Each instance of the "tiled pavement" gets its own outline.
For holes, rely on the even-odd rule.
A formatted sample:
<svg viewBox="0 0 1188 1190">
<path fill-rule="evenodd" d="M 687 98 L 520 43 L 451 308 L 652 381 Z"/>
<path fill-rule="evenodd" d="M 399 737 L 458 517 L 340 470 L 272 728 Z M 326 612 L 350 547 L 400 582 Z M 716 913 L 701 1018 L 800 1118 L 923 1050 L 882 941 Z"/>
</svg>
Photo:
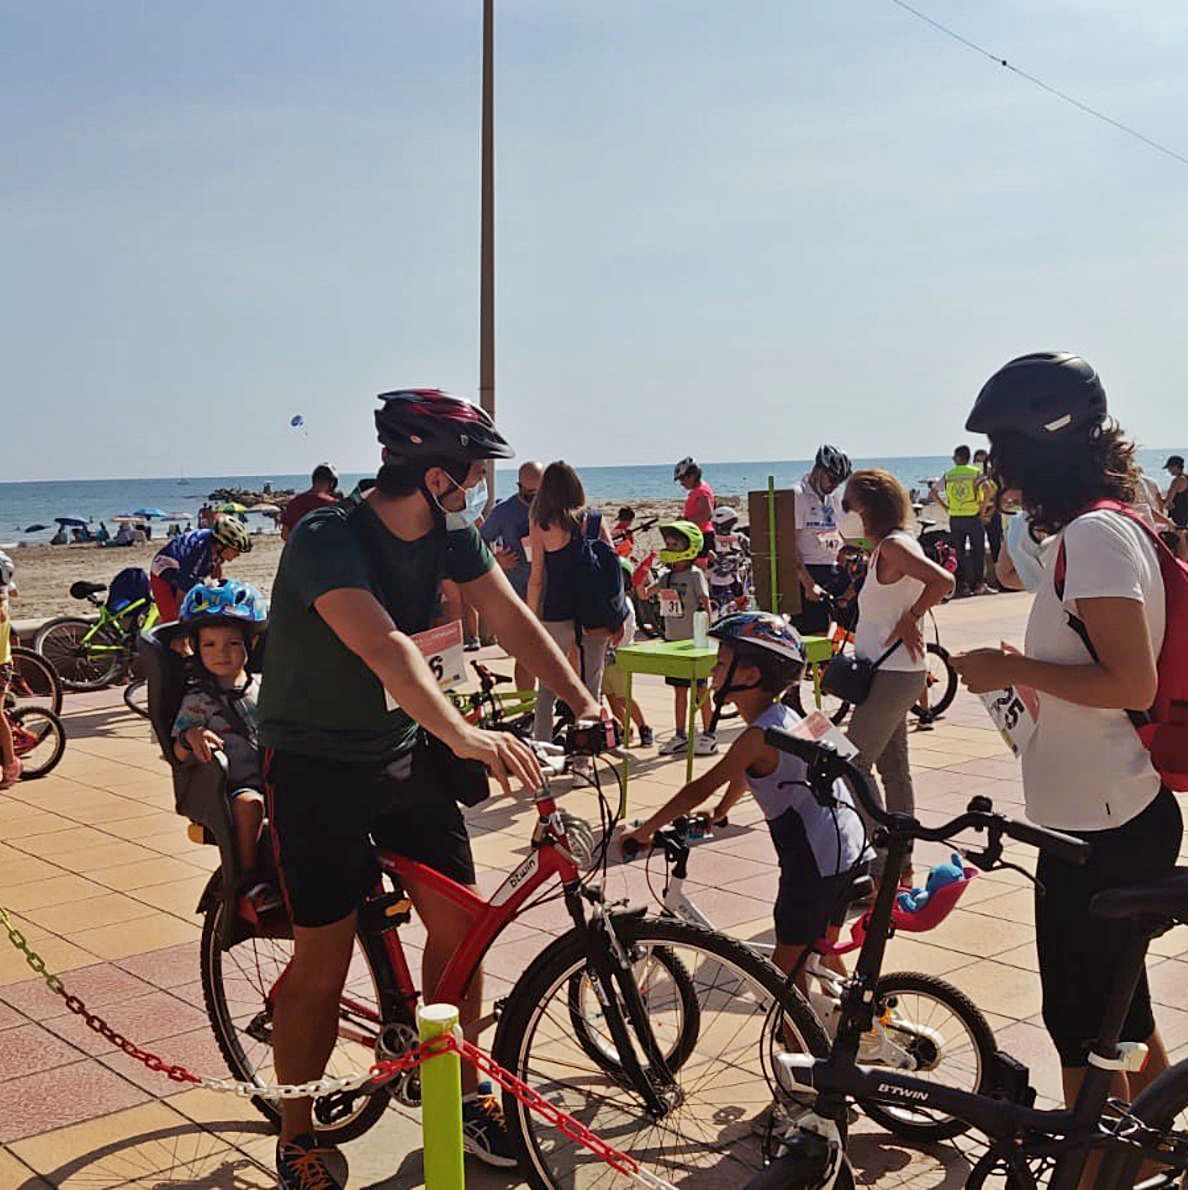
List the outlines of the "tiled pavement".
<svg viewBox="0 0 1188 1190">
<path fill-rule="evenodd" d="M 192 846 L 173 812 L 168 777 L 141 723 L 128 715 L 115 692 L 67 699 L 68 752 L 55 774 L 0 795 L 0 898 L 36 950 L 76 994 L 134 1041 L 201 1072 L 225 1073 L 205 1015 L 198 978 L 196 901 L 216 861 L 214 849 Z M 248 1104 L 203 1090 L 186 1090 L 139 1066 L 91 1030 L 33 978 L 19 953 L 0 938 L 0 1190 L 54 1186 L 100 1188 L 120 1186 L 261 1187 L 275 1184 L 268 1168 L 273 1138 Z M 1000 1044 L 1029 1065 L 1042 1097 L 1058 1093 L 1057 1067 L 1037 1015 L 1040 1003 L 1032 943 L 1031 893 L 1022 875 L 1004 871 L 980 878 L 940 929 L 891 941 L 887 968 L 940 973 L 973 996 L 995 1027 Z M 936 822 L 960 810 L 973 792 L 986 793 L 1010 812 L 1022 806 L 1018 771 L 976 702 L 963 694 L 936 732 L 911 736 L 920 814 Z M 746 938 L 769 938 L 774 855 L 753 807 L 725 834 L 696 848 L 689 892 L 719 927 Z M 885 1186 L 960 1185 L 965 1164 L 958 1146 L 915 1151 L 860 1122 L 850 1150 L 861 1183 Z M 381 1124 L 349 1147 L 353 1186 L 410 1187 L 421 1184 L 418 1128 L 413 1113 L 392 1109 Z M 1156 939 L 1149 967 L 1158 1016 L 1174 1058 L 1188 1056 L 1188 930 Z M 470 813 L 481 884 L 488 892 L 526 849 L 529 815 L 523 805 L 497 800 Z M 949 648 L 1020 638 L 1027 597 L 1003 596 L 952 604 L 941 611 L 943 637 Z M 488 960 L 488 996 L 502 995 L 560 924 L 555 910 L 518 922 Z M 644 813 L 680 785 L 682 764 L 646 757 L 631 784 L 632 813 Z M 651 721 L 665 734 L 672 713 L 664 686 L 646 679 L 636 684 Z M 638 868 L 612 868 L 610 892 L 647 898 Z M 471 1164 L 468 1185 L 504 1188 L 518 1183 Z M 927 864 L 940 850 L 923 848 L 917 863 Z M 1021 848 L 1013 858 L 1032 863 Z"/>
</svg>

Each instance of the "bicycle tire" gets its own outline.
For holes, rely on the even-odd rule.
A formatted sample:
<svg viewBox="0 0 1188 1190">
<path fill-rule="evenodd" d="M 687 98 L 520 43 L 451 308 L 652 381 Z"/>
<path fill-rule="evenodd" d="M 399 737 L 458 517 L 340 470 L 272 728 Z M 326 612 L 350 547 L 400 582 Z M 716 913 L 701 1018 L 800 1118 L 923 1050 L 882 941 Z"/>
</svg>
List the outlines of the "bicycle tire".
<svg viewBox="0 0 1188 1190">
<path fill-rule="evenodd" d="M 931 669 L 926 670 L 929 686 L 927 707 L 923 706 L 923 701 L 915 703 L 910 709 L 911 714 L 922 720 L 930 722 L 940 718 L 954 701 L 958 687 L 958 676 L 952 665 L 948 651 L 937 642 L 928 642 L 926 646 L 927 653 L 940 659 L 944 667 L 945 677 L 934 681 Z M 934 692 L 940 688 L 943 682 L 943 687 L 938 698 Z"/>
<path fill-rule="evenodd" d="M 992 1088 L 992 1064 L 997 1045 L 992 1029 L 973 1001 L 956 987 L 939 978 L 916 972 L 894 972 L 881 977 L 877 986 L 877 1002 L 883 1007 L 892 995 L 901 998 L 897 1008 L 906 1022 L 903 996 L 910 995 L 928 998 L 943 1005 L 965 1030 L 966 1044 L 949 1045 L 952 1029 L 940 1029 L 934 1011 L 924 1020 L 917 1011 L 912 1017 L 912 1025 L 928 1031 L 912 1035 L 905 1028 L 895 1026 L 895 1009 L 891 1009 L 892 1023 L 884 1029 L 889 1040 L 925 1062 L 935 1053 L 936 1043 L 929 1033 L 941 1031 L 946 1052 L 930 1070 L 914 1070 L 913 1077 L 927 1078 L 936 1070 L 942 1085 L 987 1095 Z M 969 1123 L 950 1116 L 938 1117 L 938 1113 L 926 1108 L 871 1103 L 859 1101 L 859 1105 L 870 1118 L 897 1136 L 920 1142 L 933 1142 L 953 1138 L 969 1130 Z M 954 1082 L 953 1073 L 968 1066 L 967 1053 L 973 1058 L 973 1069 L 960 1083 Z"/>
<path fill-rule="evenodd" d="M 820 1183 L 814 1178 L 807 1178 L 804 1173 L 803 1160 L 800 1156 L 788 1155 L 775 1160 L 746 1184 L 745 1190 L 815 1190 Z M 855 1184 L 853 1173 L 847 1160 L 839 1171 L 833 1190 L 854 1190 Z"/>
<path fill-rule="evenodd" d="M 623 1150 L 636 1152 L 649 1170 L 680 1184 L 697 1175 L 694 1166 L 714 1171 L 717 1185 L 740 1185 L 763 1168 L 762 1140 L 752 1132 L 753 1119 L 771 1103 L 772 1090 L 766 1076 L 775 1053 L 791 1043 L 819 1057 L 828 1053 L 828 1039 L 814 1011 L 776 967 L 737 940 L 672 919 L 618 915 L 611 918 L 616 935 L 631 956 L 646 948 L 669 948 L 686 969 L 700 996 L 698 1034 L 681 1069 L 672 1073 L 681 1084 L 673 1111 L 654 1120 L 633 1092 L 586 1055 L 572 1031 L 566 998 L 572 977 L 587 970 L 590 934 L 574 929 L 556 940 L 522 974 L 505 1003 L 492 1050 L 494 1059 L 542 1095 Z M 625 1186 L 601 1164 L 548 1124 L 538 1121 L 513 1095 L 504 1092 L 504 1111 L 527 1182 L 538 1190 L 564 1185 L 568 1188 Z M 648 1001 L 650 1023 L 662 1050 L 669 1048 L 666 1033 L 672 1026 L 661 1005 Z M 706 1060 L 696 1046 L 718 1040 L 736 1046 L 730 1057 Z M 771 1009 L 782 1011 L 782 1025 L 772 1028 Z M 555 1026 L 556 1038 L 545 1035 Z"/>
<path fill-rule="evenodd" d="M 1178 1124 L 1178 1138 L 1181 1145 L 1188 1144 L 1188 1059 L 1183 1059 L 1162 1073 L 1136 1097 L 1130 1108 L 1130 1115 L 1151 1127 L 1166 1133 Z M 1144 1162 L 1158 1162 L 1156 1154 L 1115 1151 L 1105 1153 L 1095 1184 L 1095 1190 L 1118 1190 L 1135 1185 L 1140 1168 Z M 1164 1175 L 1172 1177 L 1167 1186 L 1183 1186 L 1185 1177 L 1182 1171 L 1164 1170 Z M 1158 1171 L 1153 1176 L 1149 1168 L 1143 1171 L 1144 1180 L 1159 1176 Z"/>
<path fill-rule="evenodd" d="M 811 673 L 806 670 L 807 677 L 802 681 L 793 683 L 784 695 L 783 702 L 798 713 L 803 718 L 818 709 L 815 702 L 815 697 L 811 698 L 807 708 L 802 698 L 801 689 L 806 686 L 812 691 Z M 843 700 L 836 700 L 830 695 L 823 694 L 821 710 L 834 726 L 841 726 L 849 715 L 852 705 Z"/>
<path fill-rule="evenodd" d="M 35 639 L 34 648 L 54 666 L 65 689 L 80 692 L 100 690 L 115 680 L 124 665 L 124 652 L 121 642 L 112 634 L 107 626 L 97 629 L 95 623 L 80 617 L 60 617 L 42 626 Z M 105 652 L 90 654 L 82 641 L 92 630 L 96 630 L 92 643 L 101 642 Z"/>
<path fill-rule="evenodd" d="M 267 1013 L 268 1042 L 252 1036 L 239 1023 L 228 999 L 224 963 L 226 956 L 250 946 L 254 955 L 247 965 L 257 973 L 272 967 L 278 976 L 288 960 L 279 956 L 261 961 L 260 952 L 265 946 L 275 951 L 292 946 L 289 940 L 250 936 L 228 950 L 222 949 L 224 898 L 217 893 L 206 910 L 200 942 L 200 973 L 205 1007 L 219 1048 L 234 1079 L 258 1085 L 277 1081 L 270 1059 L 265 1065 L 255 1062 L 245 1048 L 245 1037 L 271 1055 L 271 1017 L 264 1005 L 263 989 L 254 989 L 260 1000 L 248 1003 L 245 1011 L 258 1010 L 245 1020 L 251 1028 Z M 361 956 L 371 981 L 372 995 L 377 1006 L 396 1004 L 401 1001 L 386 953 L 378 940 L 359 933 L 353 963 Z M 318 1136 L 330 1144 L 342 1144 L 363 1134 L 381 1118 L 390 1100 L 384 1091 L 359 1099 L 360 1109 L 338 1123 L 318 1126 Z M 368 1067 L 376 1060 L 375 1055 L 356 1045 L 344 1057 L 336 1047 L 327 1067 L 327 1074 L 347 1074 Z M 249 1100 L 272 1125 L 279 1125 L 280 1114 L 277 1102 L 256 1096 Z"/>
<path fill-rule="evenodd" d="M 568 1009 L 575 1037 L 587 1055 L 612 1077 L 622 1077 L 624 1072 L 614 1047 L 599 1038 L 595 1017 L 603 1013 L 594 986 L 585 972 L 571 975 L 568 990 Z M 655 947 L 640 964 L 652 958 L 663 968 L 678 991 L 680 997 L 682 1024 L 664 1057 L 670 1069 L 677 1070 L 686 1061 L 697 1039 L 700 1011 L 692 979 L 685 967 L 669 947 Z M 636 978 L 637 986 L 648 977 L 637 969 Z M 646 984 L 641 990 L 647 1000 Z"/>
<path fill-rule="evenodd" d="M 151 717 L 147 705 L 142 705 L 138 700 L 141 693 L 147 691 L 147 679 L 140 678 L 128 683 L 124 688 L 122 696 L 127 709 L 136 715 L 147 720 Z"/>
<path fill-rule="evenodd" d="M 53 711 L 43 707 L 28 706 L 8 713 L 9 722 L 20 732 L 36 736 L 38 749 L 48 738 L 52 737 L 50 751 L 38 755 L 35 760 L 31 760 L 32 752 L 22 750 L 21 745 L 14 731 L 14 744 L 22 764 L 21 780 L 33 780 L 47 775 L 61 760 L 66 744 L 66 733 L 62 721 Z"/>
<path fill-rule="evenodd" d="M 60 677 L 51 662 L 31 648 L 13 645 L 11 649 L 14 678 L 9 688 L 11 704 L 15 709 L 31 706 L 47 707 L 56 714 L 60 714 L 63 701 L 63 690 Z"/>
</svg>

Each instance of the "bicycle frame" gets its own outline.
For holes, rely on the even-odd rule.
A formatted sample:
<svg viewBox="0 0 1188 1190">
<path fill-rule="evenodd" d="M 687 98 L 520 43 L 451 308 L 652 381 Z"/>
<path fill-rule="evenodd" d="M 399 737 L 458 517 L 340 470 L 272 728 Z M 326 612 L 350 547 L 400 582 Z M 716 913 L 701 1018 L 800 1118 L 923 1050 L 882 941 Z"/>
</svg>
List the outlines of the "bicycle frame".
<svg viewBox="0 0 1188 1190">
<path fill-rule="evenodd" d="M 139 631 L 147 631 L 159 621 L 159 613 L 155 603 L 146 597 L 134 601 L 116 613 L 110 612 L 104 604 L 97 604 L 99 611 L 98 620 L 81 639 L 78 645 L 96 653 L 111 653 L 128 651 L 135 648 L 135 641 Z M 111 644 L 96 640 L 97 635 L 113 627 L 117 627 L 124 637 L 120 642 Z M 136 618 L 144 608 L 148 609 L 142 626 L 136 629 Z"/>
</svg>

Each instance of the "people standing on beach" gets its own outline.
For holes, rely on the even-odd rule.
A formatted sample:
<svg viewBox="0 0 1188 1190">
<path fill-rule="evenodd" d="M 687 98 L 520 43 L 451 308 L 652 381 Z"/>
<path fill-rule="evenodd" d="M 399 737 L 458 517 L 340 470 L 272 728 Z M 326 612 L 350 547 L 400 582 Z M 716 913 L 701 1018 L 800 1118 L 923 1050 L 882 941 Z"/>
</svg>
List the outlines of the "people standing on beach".
<svg viewBox="0 0 1188 1190">
<path fill-rule="evenodd" d="M 990 436 L 993 474 L 1002 487 L 1019 490 L 1024 508 L 1036 527 L 1056 537 L 1029 615 L 1023 653 L 1005 648 L 979 648 L 951 659 L 967 688 L 977 695 L 1024 684 L 1039 693 L 1039 714 L 1021 759 L 1027 818 L 1040 825 L 1078 835 L 1092 844 L 1087 864 L 1077 867 L 1041 851 L 1036 870 L 1035 923 L 1044 1023 L 1059 1053 L 1066 1101 L 1071 1106 L 1085 1075 L 1090 1040 L 1098 1035 L 1113 980 L 1134 932 L 1134 922 L 1096 919 L 1089 908 L 1097 892 L 1134 883 L 1148 883 L 1173 874 L 1183 831 L 1180 807 L 1164 785 L 1125 708 L 1149 708 L 1159 685 L 1157 663 L 1166 629 L 1165 587 L 1156 545 L 1138 520 L 1116 510 L 1084 510 L 1098 500 L 1132 503 L 1136 495 L 1134 446 L 1109 415 L 1105 390 L 1095 370 L 1078 355 L 1044 351 L 1014 359 L 989 378 L 977 398 L 965 428 Z M 1119 1040 L 1149 1047 L 1142 1071 L 1118 1072 L 1112 1093 L 1129 1102 L 1169 1064 L 1155 1021 L 1145 972 L 1136 986 Z"/>
<path fill-rule="evenodd" d="M 926 660 L 921 618 L 952 593 L 955 581 L 949 571 L 929 559 L 909 530 L 913 513 L 906 488 L 888 471 L 872 469 L 856 471 L 846 484 L 843 508 L 861 517 L 865 537 L 874 544 L 865 579 L 858 596 L 858 617 L 854 655 L 877 666 L 867 698 L 852 710 L 846 734 L 859 753 L 855 763 L 868 773 L 877 767 L 885 805 L 890 811 L 914 814 L 915 802 L 910 768 L 906 718 L 925 690 Z M 910 859 L 904 872 L 887 874 L 911 888 Z M 871 868 L 876 876 L 882 875 L 883 855 L 880 851 Z M 878 797 L 879 789 L 872 779 L 872 789 Z"/>
<path fill-rule="evenodd" d="M 801 611 L 793 620 L 801 635 L 822 635 L 828 632 L 831 617 L 825 596 L 837 597 L 849 586 L 849 578 L 837 565 L 838 552 L 844 543 L 840 528 L 843 519 L 842 486 L 851 474 L 851 464 L 847 455 L 835 446 L 826 444 L 819 447 L 811 470 L 793 485 L 797 567 L 801 598 Z"/>
<path fill-rule="evenodd" d="M 578 719 L 598 717 L 599 708 L 543 629 L 510 587 L 475 527 L 484 499 L 487 460 L 511 457 L 512 450 L 480 407 L 438 390 L 401 390 L 385 394 L 374 419 L 384 458 L 374 488 L 311 513 L 298 524 L 283 552 L 273 589 L 259 710 L 270 822 L 294 927 L 293 957 L 275 996 L 272 1039 L 278 1081 L 298 1084 L 321 1078 L 337 1037 L 340 996 L 351 962 L 359 909 L 378 877 L 372 841 L 475 890 L 475 865 L 464 820 L 452 793 L 487 785 L 483 765 L 507 794 L 518 779 L 530 796 L 542 782 L 539 766 L 529 746 L 509 732 L 488 732 L 468 723 L 442 692 L 416 638 L 436 620 L 443 576 L 457 581 L 509 650 L 569 703 Z M 342 1190 L 333 1170 L 343 1159 L 315 1137 L 310 1098 L 283 1100 L 277 1165 L 281 1190 Z M 406 875 L 403 882 L 427 931 L 421 985 L 430 1004 L 446 962 L 472 926 L 468 914 L 425 882 Z M 497 1097 L 478 1093 L 477 1073 L 468 1062 L 462 1070 L 464 1145 L 486 1163 L 509 1167 L 516 1162 Z M 482 1011 L 483 979 L 477 973 L 459 1010 L 463 1028 L 471 1029 Z"/>
<path fill-rule="evenodd" d="M 0 789 L 8 789 L 19 780 L 22 772 L 22 763 L 16 755 L 12 732 L 6 716 L 2 710 L 14 673 L 11 645 L 11 634 L 12 626 L 9 600 L 18 593 L 14 581 L 15 567 L 8 554 L 0 550 Z"/>
<path fill-rule="evenodd" d="M 951 541 L 957 556 L 957 596 L 987 594 L 985 577 L 986 530 L 981 517 L 983 502 L 983 477 L 981 471 L 971 463 L 971 451 L 967 445 L 959 445 L 953 452 L 953 465 L 941 478 L 935 492 L 949 515 Z"/>
<path fill-rule="evenodd" d="M 679 483 L 687 492 L 683 509 L 683 519 L 696 525 L 702 534 L 702 545 L 697 564 L 704 567 L 706 558 L 713 551 L 714 539 L 712 520 L 715 498 L 713 490 L 703 478 L 701 466 L 692 458 L 687 456 L 674 466 L 674 481 Z"/>
<path fill-rule="evenodd" d="M 281 537 L 285 540 L 302 517 L 314 509 L 336 503 L 340 498 L 338 473 L 330 463 L 324 462 L 319 464 L 313 469 L 310 488 L 294 496 L 285 506 L 279 518 Z"/>
<path fill-rule="evenodd" d="M 496 563 L 500 566 L 516 594 L 524 601 L 528 602 L 528 587 L 531 571 L 529 554 L 530 508 L 539 488 L 544 469 L 540 462 L 530 460 L 523 463 L 517 472 L 517 491 L 495 505 L 480 524 L 480 533 L 492 550 Z M 517 661 L 514 674 L 516 690 L 529 691 L 535 687 L 535 677 Z"/>
<path fill-rule="evenodd" d="M 242 554 L 252 551 L 252 543 L 246 529 L 234 517 L 219 515 L 215 520 L 212 528 L 195 530 L 172 539 L 155 555 L 150 566 L 150 584 L 153 597 L 163 622 L 177 621 L 182 599 L 189 590 L 209 577 L 222 578 L 222 566 Z"/>
<path fill-rule="evenodd" d="M 588 510 L 585 491 L 577 472 L 565 461 L 556 461 L 545 467 L 530 510 L 528 603 L 555 644 L 565 655 L 578 648 L 581 678 L 591 698 L 599 701 L 604 666 L 611 633 L 606 630 L 582 628 L 579 615 L 582 584 L 590 579 L 582 570 L 580 544 L 583 538 L 600 539 L 613 549 L 610 533 L 599 512 Z M 551 742 L 556 693 L 541 676 L 535 711 L 534 733 L 537 740 Z"/>
</svg>

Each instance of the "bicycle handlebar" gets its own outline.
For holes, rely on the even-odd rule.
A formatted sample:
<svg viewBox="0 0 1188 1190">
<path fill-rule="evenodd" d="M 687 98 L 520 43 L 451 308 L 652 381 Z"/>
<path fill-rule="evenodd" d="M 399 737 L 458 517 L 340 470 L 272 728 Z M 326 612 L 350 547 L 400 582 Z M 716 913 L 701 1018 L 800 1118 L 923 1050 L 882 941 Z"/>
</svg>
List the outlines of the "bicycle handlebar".
<svg viewBox="0 0 1188 1190">
<path fill-rule="evenodd" d="M 868 776 L 845 758 L 830 744 L 799 738 L 782 729 L 771 727 L 764 732 L 765 744 L 803 760 L 809 768 L 809 780 L 815 797 L 824 804 L 833 804 L 832 784 L 841 777 L 852 788 L 869 818 L 889 831 L 923 841 L 944 842 L 965 829 L 987 830 L 992 843 L 1002 834 L 1036 848 L 1072 865 L 1083 865 L 1088 859 L 1090 848 L 1088 843 L 1072 835 L 1016 820 L 994 811 L 988 797 L 974 797 L 965 812 L 938 828 L 925 827 L 910 815 L 887 813 L 874 797 Z"/>
</svg>

